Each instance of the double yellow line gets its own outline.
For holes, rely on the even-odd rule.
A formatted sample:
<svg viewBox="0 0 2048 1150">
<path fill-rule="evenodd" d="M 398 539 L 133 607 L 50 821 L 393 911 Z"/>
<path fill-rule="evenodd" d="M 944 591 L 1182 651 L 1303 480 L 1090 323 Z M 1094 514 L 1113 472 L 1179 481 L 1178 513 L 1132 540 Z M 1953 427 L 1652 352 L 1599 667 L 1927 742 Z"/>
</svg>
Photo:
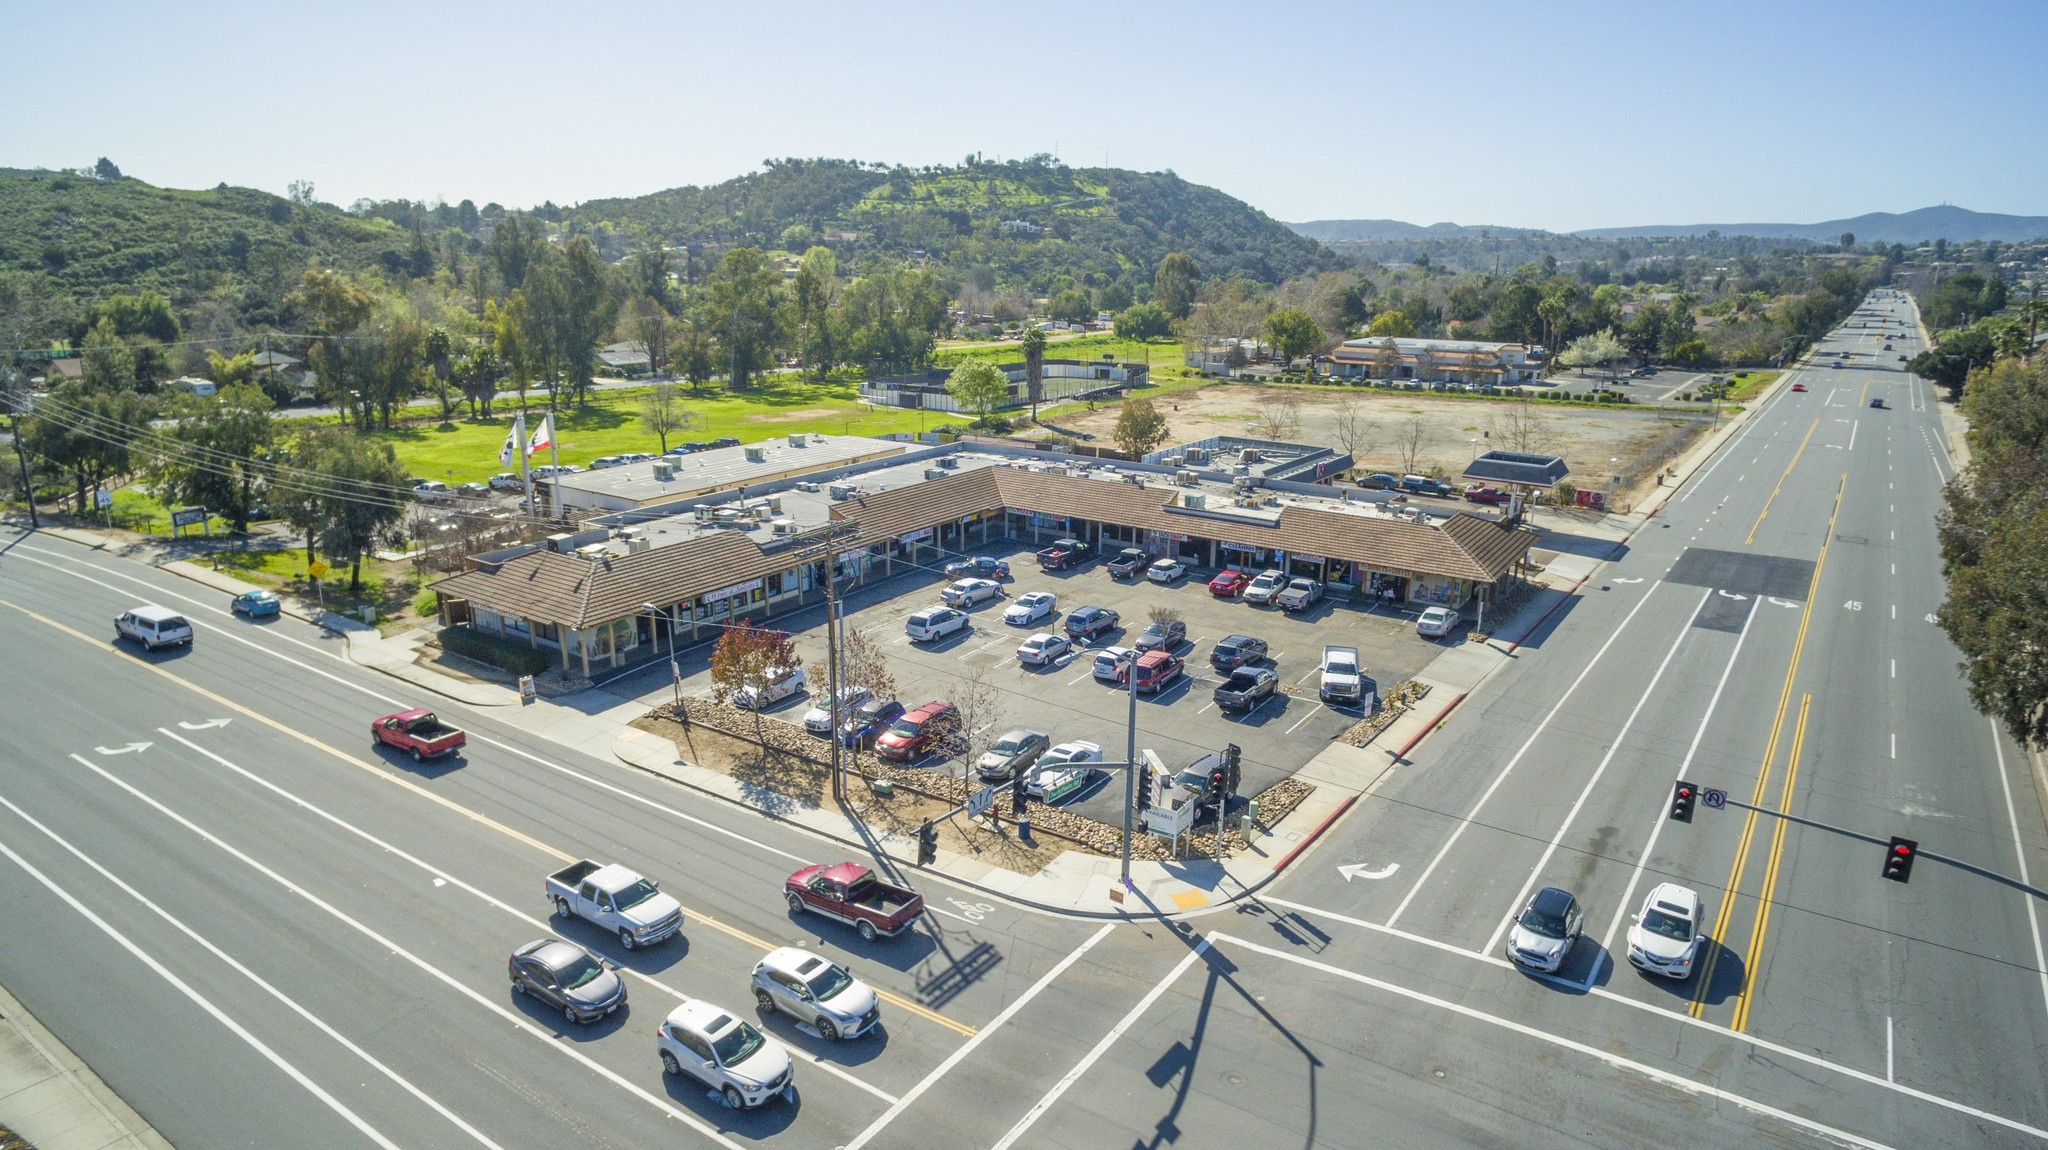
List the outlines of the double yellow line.
<svg viewBox="0 0 2048 1150">
<path fill-rule="evenodd" d="M 1818 417 L 1810 426 L 1806 435 L 1774 487 L 1745 541 L 1745 547 L 1753 543 L 1757 531 L 1766 517 L 1782 486 L 1793 470 L 1818 427 Z"/>
<path fill-rule="evenodd" d="M 146 660 L 133 664 L 237 713 L 413 794 L 565 863 L 577 861 L 578 857 L 424 787 L 410 779 L 394 775 L 270 717 L 190 681 Z M 890 991 L 875 987 L 876 995 L 888 1004 L 970 1038 L 977 1030 Z M 684 906 L 686 920 L 699 923 L 767 952 L 778 946 L 700 911 Z M 115 651 L 113 646 L 59 622 L 14 603 L 0 599 L 0 604 L 100 650 Z"/>
<path fill-rule="evenodd" d="M 1687 1014 L 1694 1019 L 1701 1018 L 1714 978 L 1745 870 L 1783 727 L 1825 563 L 1846 485 L 1846 472 L 1840 478 L 1823 541 L 1815 563 L 1792 652 L 1747 815 L 1739 839 L 1729 879 L 1723 890 L 1711 938 L 1720 945 L 1712 948 L 1698 976 Z M 1780 818 L 1768 854 L 1757 919 L 1752 930 L 1731 1028 L 1740 1031 L 1747 1026 L 1750 989 L 1756 972 L 1780 864 L 1786 825 Z M 1790 810 L 1811 699 L 1811 694 L 1802 697 L 1785 778 L 1780 791 L 1779 811 Z"/>
</svg>

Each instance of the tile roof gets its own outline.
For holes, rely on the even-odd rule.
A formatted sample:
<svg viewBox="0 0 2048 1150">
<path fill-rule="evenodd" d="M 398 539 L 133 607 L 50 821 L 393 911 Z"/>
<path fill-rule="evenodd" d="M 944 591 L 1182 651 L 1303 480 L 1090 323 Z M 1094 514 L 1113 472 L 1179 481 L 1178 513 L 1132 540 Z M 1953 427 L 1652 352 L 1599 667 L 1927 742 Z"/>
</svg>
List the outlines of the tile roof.
<svg viewBox="0 0 2048 1150">
<path fill-rule="evenodd" d="M 1461 511 L 1441 526 L 1288 504 L 1259 518 L 1195 512 L 1175 505 L 1178 490 L 999 466 L 973 470 L 858 497 L 833 506 L 832 519 L 859 524 L 846 549 L 878 543 L 930 526 L 1001 509 L 1088 519 L 1098 522 L 1368 563 L 1371 567 L 1487 582 L 1498 578 L 1530 549 L 1533 533 Z M 653 550 L 593 560 L 539 549 L 432 583 L 435 591 L 538 622 L 578 628 L 629 616 L 645 601 L 672 603 L 791 568 L 791 548 L 767 550 L 737 531 L 708 531 L 698 538 Z"/>
</svg>

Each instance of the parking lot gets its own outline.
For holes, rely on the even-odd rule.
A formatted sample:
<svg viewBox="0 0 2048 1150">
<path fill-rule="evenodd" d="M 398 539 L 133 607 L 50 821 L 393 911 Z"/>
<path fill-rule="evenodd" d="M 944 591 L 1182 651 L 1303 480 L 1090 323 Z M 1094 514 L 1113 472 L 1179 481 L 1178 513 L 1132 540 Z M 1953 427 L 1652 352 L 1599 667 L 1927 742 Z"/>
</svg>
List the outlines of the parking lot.
<svg viewBox="0 0 2048 1150">
<path fill-rule="evenodd" d="M 1002 584 L 1007 595 L 972 607 L 972 627 L 934 643 L 912 644 L 903 634 L 906 617 L 937 602 L 948 582 L 939 564 L 858 588 L 848 597 L 848 620 L 884 645 L 900 699 L 907 707 L 956 695 L 963 681 L 979 673 L 994 699 L 994 716 L 977 722 L 983 746 L 995 734 L 1018 726 L 1045 731 L 1055 743 L 1078 739 L 1099 743 L 1106 761 L 1123 761 L 1128 703 L 1125 688 L 1093 678 L 1093 650 L 1113 645 L 1131 647 L 1157 605 L 1174 608 L 1186 626 L 1187 639 L 1174 651 L 1185 660 L 1185 672 L 1155 693 L 1137 696 L 1137 746 L 1154 750 L 1171 770 L 1233 742 L 1242 749 L 1242 794 L 1253 795 L 1291 774 L 1363 714 L 1358 708 L 1331 708 L 1316 699 L 1321 648 L 1332 643 L 1357 647 L 1368 676 L 1384 690 L 1416 673 L 1432 659 L 1438 647 L 1414 632 L 1415 609 L 1357 605 L 1328 598 L 1297 614 L 1213 597 L 1206 588 L 1207 570 L 1196 570 L 1170 586 L 1140 580 L 1112 580 L 1100 559 L 1073 570 L 1044 574 L 1022 545 L 1000 545 L 983 552 L 1010 561 L 1013 576 Z M 1225 715 L 1214 705 L 1211 692 L 1223 677 L 1208 664 L 1215 642 L 1234 633 L 1265 639 L 1282 691 L 1244 715 Z M 1118 611 L 1121 627 L 1043 667 L 1024 667 L 1015 656 L 1016 646 L 1036 630 L 1062 634 L 1065 615 L 1084 604 Z M 792 724 L 824 693 L 826 661 L 821 609 L 774 621 L 791 629 L 812 683 L 810 692 L 771 708 L 768 715 Z M 1105 821 L 1120 820 L 1121 780 L 1103 779 L 1065 805 Z M 1057 614 L 1027 626 L 1006 625 L 1001 615 L 1017 596 L 1036 590 L 1057 596 Z M 709 696 L 706 644 L 683 663 L 685 693 Z M 962 764 L 932 757 L 920 765 L 960 772 Z"/>
</svg>

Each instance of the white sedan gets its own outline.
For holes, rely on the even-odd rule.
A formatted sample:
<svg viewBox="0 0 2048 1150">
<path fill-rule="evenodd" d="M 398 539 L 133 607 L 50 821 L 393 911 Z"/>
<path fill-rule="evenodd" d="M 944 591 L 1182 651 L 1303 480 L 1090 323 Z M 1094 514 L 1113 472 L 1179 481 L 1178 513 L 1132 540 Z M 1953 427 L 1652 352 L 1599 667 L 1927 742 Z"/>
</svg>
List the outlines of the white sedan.
<svg viewBox="0 0 2048 1150">
<path fill-rule="evenodd" d="M 1187 566 L 1181 561 L 1171 557 L 1160 559 L 1152 563 L 1147 570 L 1147 577 L 1150 581 L 1163 584 L 1171 583 L 1187 575 Z"/>
<path fill-rule="evenodd" d="M 1419 635 L 1427 637 L 1442 637 L 1450 634 L 1460 621 L 1460 614 L 1456 611 L 1442 606 L 1434 606 L 1425 609 L 1416 621 L 1416 630 Z"/>
<path fill-rule="evenodd" d="M 806 711 L 802 719 L 805 729 L 811 733 L 823 736 L 829 735 L 832 729 L 832 717 L 829 695 L 818 704 Z M 862 686 L 849 686 L 841 688 L 839 713 L 842 718 L 850 716 L 857 705 L 871 697 L 869 688 Z"/>
<path fill-rule="evenodd" d="M 1033 768 L 1026 786 L 1027 794 L 1048 801 L 1062 797 L 1084 783 L 1094 774 L 1095 768 L 1090 765 L 1102 761 L 1102 749 L 1097 743 L 1078 740 L 1056 745 L 1042 754 Z"/>
<path fill-rule="evenodd" d="M 1041 632 L 1030 636 L 1016 650 L 1016 655 L 1023 664 L 1037 666 L 1048 665 L 1069 651 L 1072 645 L 1067 638 L 1049 633 Z"/>
<path fill-rule="evenodd" d="M 940 597 L 946 604 L 960 608 L 969 608 L 1002 595 L 1002 588 L 997 582 L 981 578 L 963 578 L 943 589 Z"/>
<path fill-rule="evenodd" d="M 1026 626 L 1043 619 L 1051 619 L 1057 612 L 1056 596 L 1047 592 L 1031 592 L 1018 597 L 1014 603 L 1004 611 L 1003 622 L 1016 626 Z"/>
</svg>

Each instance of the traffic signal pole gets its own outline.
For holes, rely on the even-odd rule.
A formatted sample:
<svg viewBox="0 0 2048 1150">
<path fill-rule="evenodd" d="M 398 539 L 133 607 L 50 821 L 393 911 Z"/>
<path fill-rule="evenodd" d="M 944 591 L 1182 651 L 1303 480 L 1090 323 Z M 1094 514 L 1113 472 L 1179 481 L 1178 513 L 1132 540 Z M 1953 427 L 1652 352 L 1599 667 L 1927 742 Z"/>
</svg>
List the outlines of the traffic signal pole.
<svg viewBox="0 0 2048 1150">
<path fill-rule="evenodd" d="M 1919 848 L 1917 843 L 1894 836 L 1880 837 L 1813 819 L 1728 798 L 1724 805 L 1758 813 L 1884 847 L 1888 858 L 1897 842 L 1907 842 L 1912 849 L 1908 852 L 1918 859 L 1941 863 L 1997 882 L 2048 903 L 2048 891 L 2012 877 L 1960 859 Z"/>
</svg>

